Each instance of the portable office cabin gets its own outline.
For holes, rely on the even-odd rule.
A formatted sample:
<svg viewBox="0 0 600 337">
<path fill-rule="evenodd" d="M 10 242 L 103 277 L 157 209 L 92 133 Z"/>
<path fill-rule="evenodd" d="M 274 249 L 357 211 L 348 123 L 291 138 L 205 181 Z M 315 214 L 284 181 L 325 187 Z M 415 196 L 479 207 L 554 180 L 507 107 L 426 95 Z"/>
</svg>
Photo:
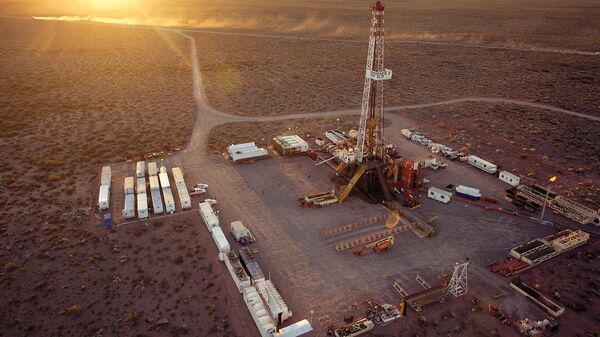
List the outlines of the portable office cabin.
<svg viewBox="0 0 600 337">
<path fill-rule="evenodd" d="M 160 185 L 162 189 L 169 188 L 170 186 L 168 175 L 166 172 L 162 172 L 157 176 L 159 177 Z"/>
<path fill-rule="evenodd" d="M 172 172 L 175 183 L 182 183 L 186 182 L 184 180 L 183 174 L 180 168 L 178 167 L 174 167 L 172 170 Z"/>
<path fill-rule="evenodd" d="M 511 173 L 507 171 L 501 171 L 499 174 L 499 180 L 500 180 L 512 186 L 518 186 L 520 183 L 520 177 Z"/>
<path fill-rule="evenodd" d="M 435 187 L 430 187 L 428 190 L 428 197 L 435 200 L 439 201 L 443 203 L 447 203 L 451 200 L 452 193 L 447 191 L 442 190 Z"/>
<path fill-rule="evenodd" d="M 157 165 L 156 162 L 149 162 L 148 165 L 148 172 L 149 176 L 156 176 L 158 173 Z"/>
<path fill-rule="evenodd" d="M 476 156 L 472 155 L 471 155 L 467 157 L 467 162 L 471 165 L 476 167 L 488 173 L 492 174 L 496 172 L 497 171 L 497 167 L 496 165 L 491 163 Z"/>
<path fill-rule="evenodd" d="M 189 194 L 185 185 L 185 183 L 181 182 L 177 182 L 176 185 L 177 191 L 181 205 L 181 209 L 186 209 L 191 208 L 191 199 Z"/>
<path fill-rule="evenodd" d="M 126 177 L 124 180 L 124 194 L 126 195 L 135 193 L 134 192 L 134 178 L 132 177 Z"/>
<path fill-rule="evenodd" d="M 224 259 L 224 254 L 225 254 L 230 251 L 230 246 L 226 237 L 221 228 L 217 226 L 218 227 L 213 227 L 211 233 L 213 240 L 215 243 L 218 249 L 219 253 L 219 260 L 223 261 Z"/>
<path fill-rule="evenodd" d="M 112 174 L 110 166 L 104 166 L 103 168 L 102 166 L 101 177 L 101 185 L 106 185 L 110 187 L 111 183 Z"/>
<path fill-rule="evenodd" d="M 143 219 L 148 218 L 149 216 L 147 200 L 147 194 L 145 193 L 138 193 L 137 196 L 137 202 L 138 218 Z"/>
<path fill-rule="evenodd" d="M 98 206 L 100 210 L 105 210 L 109 208 L 110 190 L 110 189 L 108 185 L 101 185 L 99 191 L 99 193 Z"/>
<path fill-rule="evenodd" d="M 127 194 L 125 196 L 123 212 L 123 217 L 126 219 L 130 219 L 135 217 L 135 198 L 134 194 Z"/>
<path fill-rule="evenodd" d="M 162 190 L 164 198 L 165 204 L 165 211 L 168 213 L 173 214 L 175 211 L 175 203 L 172 192 L 170 188 L 163 188 Z"/>
<path fill-rule="evenodd" d="M 200 203 L 199 204 L 199 212 L 209 232 L 212 232 L 212 229 L 219 226 L 219 221 L 218 216 L 217 216 L 212 208 L 212 204 L 207 201 L 204 202 Z"/>
<path fill-rule="evenodd" d="M 136 176 L 139 178 L 144 178 L 145 176 L 145 163 L 144 161 L 140 161 L 136 163 Z"/>
<path fill-rule="evenodd" d="M 137 179 L 137 193 L 146 193 L 146 182 L 145 178 L 142 177 Z"/>
<path fill-rule="evenodd" d="M 152 191 L 155 190 L 160 190 L 160 186 L 158 176 L 150 176 L 149 179 L 150 190 Z"/>
<path fill-rule="evenodd" d="M 160 189 L 156 188 L 158 189 L 151 189 L 150 194 L 151 192 L 152 205 L 154 215 L 155 214 L 161 214 L 164 212 L 163 203 L 160 191 Z"/>
</svg>

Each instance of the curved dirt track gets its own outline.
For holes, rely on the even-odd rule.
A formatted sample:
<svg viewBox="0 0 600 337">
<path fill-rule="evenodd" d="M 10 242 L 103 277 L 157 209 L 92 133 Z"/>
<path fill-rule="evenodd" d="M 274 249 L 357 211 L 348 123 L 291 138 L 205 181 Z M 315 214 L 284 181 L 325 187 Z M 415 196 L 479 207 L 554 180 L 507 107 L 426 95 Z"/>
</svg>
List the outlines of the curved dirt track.
<svg viewBox="0 0 600 337">
<path fill-rule="evenodd" d="M 204 90 L 202 84 L 202 77 L 197 56 L 196 40 L 191 36 L 184 33 L 186 31 L 168 30 L 182 35 L 189 39 L 191 44 L 191 62 L 193 74 L 194 93 L 197 109 L 197 113 L 196 120 L 189 146 L 183 151 L 197 154 L 204 153 L 205 145 L 209 131 L 214 127 L 220 124 L 231 122 L 272 121 L 302 118 L 313 118 L 358 115 L 361 109 L 346 109 L 331 111 L 326 111 L 309 113 L 263 116 L 246 116 L 231 114 L 216 109 L 209 104 Z M 479 102 L 505 104 L 511 104 L 539 108 L 558 113 L 562 113 L 572 116 L 600 122 L 600 117 L 577 112 L 550 105 L 525 101 L 523 100 L 495 97 L 466 97 L 441 101 L 407 105 L 393 106 L 386 107 L 385 110 L 390 112 L 431 107 L 435 106 L 455 104 L 467 102 Z"/>
</svg>

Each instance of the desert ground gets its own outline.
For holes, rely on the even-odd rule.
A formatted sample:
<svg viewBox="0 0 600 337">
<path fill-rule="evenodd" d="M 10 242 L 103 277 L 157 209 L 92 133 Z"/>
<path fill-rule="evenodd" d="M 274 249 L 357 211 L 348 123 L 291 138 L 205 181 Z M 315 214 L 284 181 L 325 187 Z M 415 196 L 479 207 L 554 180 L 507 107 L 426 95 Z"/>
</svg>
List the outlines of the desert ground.
<svg viewBox="0 0 600 337">
<path fill-rule="evenodd" d="M 493 301 L 513 318 L 545 319 L 543 312 L 506 288 L 509 281 L 487 271 L 485 266 L 502 258 L 512 246 L 556 231 L 513 216 L 493 217 L 483 210 L 456 203 L 447 208 L 423 197 L 420 216 L 441 215 L 434 225 L 439 235 L 431 239 L 420 239 L 410 231 L 399 235 L 400 243 L 387 256 L 366 255 L 364 264 L 350 254 L 336 253 L 320 233 L 326 229 L 378 214 L 382 209 L 353 197 L 346 205 L 320 210 L 299 210 L 294 199 L 304 194 L 332 187 L 332 174 L 305 157 L 268 159 L 249 165 L 231 165 L 219 154 L 232 142 L 255 140 L 262 145 L 275 135 L 294 132 L 310 138 L 333 126 L 348 130 L 358 120 L 369 18 L 363 2 L 281 3 L 227 1 L 223 5 L 179 11 L 164 9 L 165 22 L 186 27 L 183 35 L 170 30 L 88 23 L 31 20 L 27 18 L 0 18 L 0 153 L 4 159 L 0 180 L 0 298 L 1 336 L 179 336 L 255 336 L 257 330 L 224 266 L 216 258 L 216 250 L 196 211 L 115 226 L 111 231 L 101 228 L 95 206 L 101 165 L 111 164 L 115 173 L 113 195 L 119 192 L 123 177 L 133 173 L 135 162 L 148 154 L 162 158 L 167 166 L 181 166 L 190 181 L 211 183 L 210 196 L 218 199 L 224 223 L 243 218 L 255 231 L 261 266 L 267 269 L 297 318 L 310 318 L 318 336 L 324 335 L 328 325 L 359 313 L 360 302 L 370 297 L 394 303 L 399 299 L 389 282 L 400 279 L 412 292 L 420 289 L 414 280 L 416 273 L 433 282 L 438 275 L 450 272 L 454 262 L 471 258 L 472 290 L 468 297 L 434 305 L 374 333 L 384 336 L 517 336 L 517 331 L 488 316 L 484 305 Z M 393 3 L 388 6 L 386 66 L 394 70 L 394 78 L 386 87 L 386 105 L 391 108 L 385 135 L 407 156 L 417 159 L 429 157 L 427 150 L 402 138 L 400 128 L 413 127 L 451 146 L 466 147 L 540 182 L 552 174 L 561 174 L 559 191 L 598 208 L 598 123 L 546 109 L 495 103 L 444 103 L 414 109 L 406 106 L 469 97 L 510 98 L 600 117 L 599 82 L 600 57 L 596 55 L 600 8 L 592 1 L 550 1 L 485 4 L 474 1 L 441 5 L 439 1 Z M 598 241 L 595 235 L 588 245 L 526 272 L 523 277 L 568 306 L 559 336 L 598 336 Z M 501 198 L 506 186 L 491 177 L 452 162 L 446 171 L 428 175 L 434 185 L 476 181 L 485 193 Z M 0 15 L 39 15 L 15 9 L 14 4 L 2 2 Z M 503 291 L 509 294 L 497 301 L 492 298 Z M 121 204 L 111 204 L 113 212 L 120 213 Z M 471 304 L 473 296 L 482 300 L 480 305 Z M 549 214 L 558 224 L 566 220 Z M 184 21 L 167 21 L 170 15 Z"/>
</svg>

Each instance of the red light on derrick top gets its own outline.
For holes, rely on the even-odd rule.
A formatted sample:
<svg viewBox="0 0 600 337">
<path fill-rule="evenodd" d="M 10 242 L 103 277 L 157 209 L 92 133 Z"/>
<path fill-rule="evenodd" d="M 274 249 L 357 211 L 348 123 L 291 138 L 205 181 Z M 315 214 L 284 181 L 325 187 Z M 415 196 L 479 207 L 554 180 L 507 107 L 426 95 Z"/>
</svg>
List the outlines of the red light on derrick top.
<svg viewBox="0 0 600 337">
<path fill-rule="evenodd" d="M 374 5 L 373 4 L 372 8 L 378 11 L 382 11 L 384 10 L 384 6 L 382 2 L 380 1 L 376 1 Z"/>
</svg>

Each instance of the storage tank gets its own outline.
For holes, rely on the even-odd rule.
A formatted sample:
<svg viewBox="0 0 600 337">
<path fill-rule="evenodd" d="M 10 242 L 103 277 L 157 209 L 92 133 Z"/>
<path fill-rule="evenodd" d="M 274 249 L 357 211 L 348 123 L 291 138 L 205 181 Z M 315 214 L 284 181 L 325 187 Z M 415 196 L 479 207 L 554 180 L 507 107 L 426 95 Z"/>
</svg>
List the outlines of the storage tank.
<svg viewBox="0 0 600 337">
<path fill-rule="evenodd" d="M 146 193 L 146 183 L 145 178 L 142 177 L 137 179 L 137 193 Z"/>
<path fill-rule="evenodd" d="M 126 219 L 130 219 L 135 217 L 135 198 L 134 194 L 126 194 L 125 197 L 123 212 L 123 217 Z"/>
<path fill-rule="evenodd" d="M 149 178 L 150 186 L 150 190 L 160 190 L 160 188 L 158 176 L 150 176 Z"/>
<path fill-rule="evenodd" d="M 187 192 L 187 188 L 183 182 L 179 182 L 181 183 L 176 183 L 176 186 L 182 209 L 186 209 L 191 208 L 191 200 L 188 190 Z"/>
<path fill-rule="evenodd" d="M 135 193 L 134 192 L 134 177 L 126 177 L 124 180 L 124 194 L 126 195 Z"/>
<path fill-rule="evenodd" d="M 155 214 L 160 214 L 164 212 L 163 203 L 161 196 L 160 189 L 156 188 L 158 189 L 151 189 L 151 193 L 153 212 Z"/>
<path fill-rule="evenodd" d="M 100 210 L 105 210 L 109 208 L 110 190 L 110 189 L 108 185 L 101 185 L 99 191 L 99 193 L 98 206 Z"/>
<path fill-rule="evenodd" d="M 110 187 L 111 183 L 111 167 L 109 166 L 104 166 L 103 168 L 102 166 L 101 177 L 101 185 L 106 185 Z"/>
<path fill-rule="evenodd" d="M 218 217 L 212 208 L 211 203 L 207 201 L 204 202 L 200 203 L 199 204 L 199 211 L 200 215 L 203 220 L 209 231 L 210 232 L 212 232 L 212 229 L 219 226 L 219 221 Z"/>
<path fill-rule="evenodd" d="M 145 163 L 144 161 L 140 161 L 136 163 L 136 176 L 139 178 L 144 178 L 145 176 Z"/>
<path fill-rule="evenodd" d="M 172 170 L 173 176 L 175 183 L 184 183 L 184 178 L 181 169 L 178 167 L 174 167 Z"/>
<path fill-rule="evenodd" d="M 148 165 L 148 172 L 149 176 L 156 176 L 158 173 L 157 164 L 154 162 L 149 162 Z"/>
<path fill-rule="evenodd" d="M 172 192 L 170 188 L 163 188 L 163 193 L 165 204 L 165 209 L 167 213 L 173 214 L 175 211 L 175 203 Z"/>
<path fill-rule="evenodd" d="M 166 189 L 164 188 L 169 188 L 170 186 L 168 175 L 166 172 L 160 172 L 159 175 L 160 184 L 161 188 Z"/>
<path fill-rule="evenodd" d="M 147 202 L 147 197 L 146 193 L 138 193 L 137 196 L 138 217 L 138 218 L 143 219 L 145 219 L 149 217 L 148 207 Z"/>
</svg>

